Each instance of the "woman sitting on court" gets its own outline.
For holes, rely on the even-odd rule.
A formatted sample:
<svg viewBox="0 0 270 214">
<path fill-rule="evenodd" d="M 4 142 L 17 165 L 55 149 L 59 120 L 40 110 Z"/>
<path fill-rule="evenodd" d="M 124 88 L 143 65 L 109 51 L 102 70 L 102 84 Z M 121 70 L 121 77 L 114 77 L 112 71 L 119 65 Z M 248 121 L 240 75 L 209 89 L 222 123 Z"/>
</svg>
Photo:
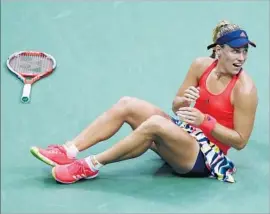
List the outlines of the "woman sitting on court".
<svg viewBox="0 0 270 214">
<path fill-rule="evenodd" d="M 31 151 L 34 156 L 46 163 L 53 166 L 52 173 L 54 178 L 60 183 L 73 183 L 84 178 L 93 178 L 97 176 L 101 168 L 108 164 L 138 157 L 150 149 L 154 151 L 166 162 L 170 165 L 175 172 L 182 176 L 213 177 L 225 182 L 234 182 L 233 173 L 236 169 L 234 164 L 227 156 L 228 151 L 231 147 L 237 150 L 244 149 L 249 139 L 253 128 L 258 101 L 256 88 L 251 78 L 242 68 L 247 58 L 249 45 L 256 47 L 254 43 L 249 41 L 247 33 L 238 26 L 227 22 L 220 22 L 214 30 L 214 43 L 207 48 L 215 48 L 212 57 L 200 57 L 193 61 L 187 74 L 173 101 L 172 108 L 176 116 L 171 117 L 155 106 L 143 100 L 131 97 L 123 97 L 108 110 L 101 115 L 74 139 L 62 145 L 52 145 L 45 149 L 32 146 Z M 128 123 L 134 130 L 131 134 L 105 151 L 98 154 L 89 156 L 79 160 L 75 158 L 78 152 L 85 150 L 100 142 L 108 139 L 116 133 L 124 123 Z M 189 105 L 196 102 L 194 107 Z"/>
</svg>

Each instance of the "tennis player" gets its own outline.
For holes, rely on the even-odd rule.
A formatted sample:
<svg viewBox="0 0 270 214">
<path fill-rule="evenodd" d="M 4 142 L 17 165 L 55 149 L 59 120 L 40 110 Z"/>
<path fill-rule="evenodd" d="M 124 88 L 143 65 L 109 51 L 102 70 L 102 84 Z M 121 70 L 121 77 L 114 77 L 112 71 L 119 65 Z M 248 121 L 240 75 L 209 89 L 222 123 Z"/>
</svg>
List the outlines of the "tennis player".
<svg viewBox="0 0 270 214">
<path fill-rule="evenodd" d="M 101 168 L 109 164 L 141 156 L 149 149 L 153 150 L 181 176 L 190 177 L 211 177 L 226 182 L 235 183 L 233 174 L 236 170 L 235 164 L 228 158 L 228 152 L 230 148 L 242 150 L 247 144 L 253 129 L 258 100 L 256 86 L 243 67 L 248 55 L 249 46 L 257 47 L 254 43 L 249 40 L 247 33 L 237 25 L 222 20 L 215 28 L 213 32 L 214 43 L 208 46 L 208 50 L 213 48 L 213 54 L 209 57 L 200 57 L 193 61 L 187 74 L 172 103 L 172 108 L 175 115 L 170 116 L 157 107 L 145 101 L 132 97 L 123 97 L 108 110 L 101 115 L 72 140 L 59 145 L 51 145 L 44 149 L 32 146 L 31 151 L 34 156 L 46 163 L 53 166 L 52 174 L 56 181 L 67 184 L 76 182 L 81 179 L 89 179 L 98 176 Z M 112 137 L 121 127 L 124 123 L 128 123 L 133 129 L 132 133 L 103 152 L 80 159 L 75 158 L 78 153 Z M 194 108 L 189 105 L 196 101 Z"/>
</svg>

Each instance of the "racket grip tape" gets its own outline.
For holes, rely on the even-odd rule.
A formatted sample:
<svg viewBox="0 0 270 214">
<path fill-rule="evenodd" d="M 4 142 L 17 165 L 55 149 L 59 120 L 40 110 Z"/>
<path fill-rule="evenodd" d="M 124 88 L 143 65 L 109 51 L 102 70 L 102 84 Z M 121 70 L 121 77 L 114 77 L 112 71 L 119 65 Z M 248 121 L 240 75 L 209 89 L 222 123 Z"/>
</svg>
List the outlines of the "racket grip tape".
<svg viewBox="0 0 270 214">
<path fill-rule="evenodd" d="M 21 100 L 23 103 L 28 103 L 30 100 L 31 86 L 31 84 L 25 84 L 24 86 L 22 95 Z"/>
</svg>

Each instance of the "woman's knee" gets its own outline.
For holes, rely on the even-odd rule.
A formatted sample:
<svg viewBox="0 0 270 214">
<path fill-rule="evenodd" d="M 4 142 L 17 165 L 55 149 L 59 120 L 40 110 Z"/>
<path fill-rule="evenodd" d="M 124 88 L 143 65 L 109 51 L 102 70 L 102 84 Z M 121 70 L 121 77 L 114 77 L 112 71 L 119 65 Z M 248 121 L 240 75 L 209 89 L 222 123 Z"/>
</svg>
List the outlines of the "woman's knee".
<svg viewBox="0 0 270 214">
<path fill-rule="evenodd" d="M 122 96 L 116 104 L 119 108 L 127 110 L 130 110 L 132 107 L 133 106 L 140 101 L 138 100 L 140 99 L 138 99 L 134 97 L 127 96 L 123 96 L 123 98 Z"/>
<path fill-rule="evenodd" d="M 166 118 L 160 115 L 153 115 L 146 120 L 144 125 L 145 125 L 147 129 L 155 133 L 157 133 L 161 131 L 166 127 L 169 122 L 170 121 Z"/>
<path fill-rule="evenodd" d="M 136 103 L 136 98 L 127 96 L 123 96 L 123 98 L 122 96 L 114 106 L 114 108 L 121 112 L 126 116 L 130 113 L 131 109 L 131 107 L 134 103 L 135 101 Z"/>
<path fill-rule="evenodd" d="M 124 105 L 126 105 L 130 103 L 134 98 L 129 96 L 125 96 L 121 97 L 118 101 L 117 104 Z"/>
<path fill-rule="evenodd" d="M 137 97 L 123 96 L 125 97 L 120 98 L 116 105 L 117 107 L 118 108 L 125 112 L 126 117 L 132 120 L 135 117 L 141 116 L 146 119 L 152 115 L 160 113 L 160 111 L 155 107 L 149 103 L 143 100 L 136 98 Z"/>
</svg>

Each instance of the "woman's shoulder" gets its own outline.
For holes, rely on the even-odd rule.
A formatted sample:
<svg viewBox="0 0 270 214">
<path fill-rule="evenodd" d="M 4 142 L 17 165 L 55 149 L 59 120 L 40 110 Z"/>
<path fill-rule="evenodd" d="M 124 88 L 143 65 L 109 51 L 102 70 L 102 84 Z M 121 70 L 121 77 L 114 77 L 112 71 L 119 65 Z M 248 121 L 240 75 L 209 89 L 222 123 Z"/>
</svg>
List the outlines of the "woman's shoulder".
<svg viewBox="0 0 270 214">
<path fill-rule="evenodd" d="M 194 59 L 193 63 L 199 66 L 207 68 L 209 66 L 216 60 L 210 57 L 198 57 Z"/>
<path fill-rule="evenodd" d="M 248 95 L 252 96 L 253 95 L 257 96 L 257 89 L 255 84 L 253 80 L 247 73 L 245 70 L 242 70 L 241 74 L 239 76 L 238 80 L 235 85 L 234 90 L 235 91 L 237 95 Z"/>
<path fill-rule="evenodd" d="M 192 63 L 192 67 L 193 67 L 195 72 L 196 72 L 197 77 L 200 78 L 202 74 L 203 74 L 210 65 L 214 63 L 215 59 L 208 57 L 197 57 Z"/>
</svg>

